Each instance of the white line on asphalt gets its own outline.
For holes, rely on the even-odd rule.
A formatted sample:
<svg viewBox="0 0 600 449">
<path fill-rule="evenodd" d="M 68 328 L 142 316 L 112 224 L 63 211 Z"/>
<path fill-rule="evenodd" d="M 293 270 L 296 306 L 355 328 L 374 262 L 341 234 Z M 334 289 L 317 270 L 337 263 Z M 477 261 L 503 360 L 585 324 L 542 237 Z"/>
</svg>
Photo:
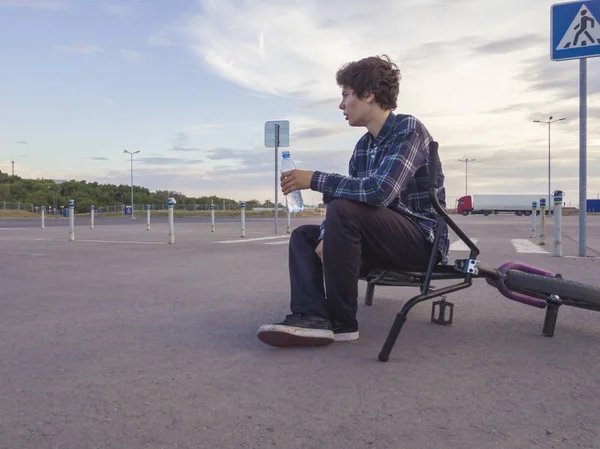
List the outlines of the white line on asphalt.
<svg viewBox="0 0 600 449">
<path fill-rule="evenodd" d="M 289 238 L 289 236 L 287 235 L 283 235 L 281 236 L 264 237 L 252 238 L 241 238 L 234 240 L 233 240 L 218 241 L 214 243 L 226 243 L 224 244 L 233 243 L 239 243 L 257 241 L 269 240 L 285 238 Z"/>
<path fill-rule="evenodd" d="M 460 240 L 453 242 L 450 246 L 449 250 L 452 251 L 470 251 L 469 247 L 461 240 Z M 475 244 L 477 244 L 478 240 L 479 239 L 475 239 L 471 238 L 470 240 Z"/>
<path fill-rule="evenodd" d="M 540 246 L 527 239 L 511 239 L 511 242 L 515 249 L 517 253 L 532 253 L 543 254 L 548 252 Z"/>
<path fill-rule="evenodd" d="M 270 242 L 266 242 L 262 244 L 269 245 L 281 245 L 290 243 L 286 239 L 285 241 Z"/>
</svg>

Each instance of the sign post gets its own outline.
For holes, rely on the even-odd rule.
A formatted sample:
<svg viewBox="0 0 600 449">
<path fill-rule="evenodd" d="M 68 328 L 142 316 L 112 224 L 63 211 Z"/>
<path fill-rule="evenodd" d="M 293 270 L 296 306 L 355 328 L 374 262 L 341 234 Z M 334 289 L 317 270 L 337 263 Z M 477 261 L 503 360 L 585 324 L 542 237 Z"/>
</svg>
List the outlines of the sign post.
<svg viewBox="0 0 600 449">
<path fill-rule="evenodd" d="M 579 59 L 580 121 L 580 130 L 579 201 L 579 257 L 586 257 L 586 222 L 587 212 L 586 208 L 587 196 L 587 58 L 600 56 L 600 0 L 589 0 L 555 4 L 551 6 L 551 60 L 556 61 Z"/>
<path fill-rule="evenodd" d="M 283 121 L 269 121 L 265 122 L 265 147 L 273 147 L 275 150 L 275 192 L 274 217 L 275 233 L 278 233 L 278 203 L 279 181 L 278 158 L 278 149 L 281 147 L 289 147 L 289 121 L 285 120 Z"/>
</svg>

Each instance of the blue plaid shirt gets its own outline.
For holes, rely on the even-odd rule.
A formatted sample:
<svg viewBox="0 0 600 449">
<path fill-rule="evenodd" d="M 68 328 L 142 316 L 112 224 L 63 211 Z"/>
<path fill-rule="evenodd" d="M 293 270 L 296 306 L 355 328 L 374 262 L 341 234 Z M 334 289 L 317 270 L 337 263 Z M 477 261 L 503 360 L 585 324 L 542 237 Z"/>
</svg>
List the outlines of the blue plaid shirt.
<svg viewBox="0 0 600 449">
<path fill-rule="evenodd" d="M 416 224 L 427 241 L 433 243 L 436 230 L 438 216 L 429 198 L 428 185 L 428 174 L 429 144 L 433 139 L 423 124 L 413 116 L 390 113 L 376 139 L 367 131 L 357 143 L 349 163 L 349 176 L 315 171 L 311 181 L 311 190 L 323 192 L 323 201 L 327 204 L 332 198 L 343 198 L 382 207 L 387 207 L 403 215 Z M 439 245 L 442 262 L 446 264 L 449 247 L 448 227 L 444 224 Z M 446 208 L 443 170 L 440 163 L 438 200 L 442 207 Z M 320 240 L 324 237 L 324 220 L 321 225 Z"/>
</svg>

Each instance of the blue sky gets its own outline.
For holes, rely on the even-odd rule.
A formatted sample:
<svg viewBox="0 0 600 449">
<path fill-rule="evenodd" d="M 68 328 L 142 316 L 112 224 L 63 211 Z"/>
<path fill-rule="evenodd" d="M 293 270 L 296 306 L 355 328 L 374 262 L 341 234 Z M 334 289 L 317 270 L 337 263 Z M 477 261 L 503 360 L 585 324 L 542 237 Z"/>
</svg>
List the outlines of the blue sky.
<svg viewBox="0 0 600 449">
<path fill-rule="evenodd" d="M 567 199 L 577 205 L 578 167 L 578 61 L 552 62 L 549 57 L 549 19 L 551 2 L 532 0 L 524 4 L 517 0 L 477 2 L 472 0 L 374 0 L 370 2 L 333 1 L 149 0 L 0 0 L 0 52 L 3 62 L 0 74 L 0 170 L 10 172 L 10 160 L 15 159 L 15 172 L 23 177 L 71 179 L 129 184 L 129 158 L 122 150 L 142 150 L 134 159 L 135 183 L 152 189 L 173 189 L 189 195 L 219 195 L 241 200 L 274 198 L 273 150 L 264 147 L 264 121 L 290 119 L 292 156 L 302 168 L 344 173 L 355 142 L 365 130 L 349 128 L 337 107 L 340 96 L 333 76 L 342 63 L 368 55 L 386 53 L 395 59 L 403 73 L 398 113 L 410 113 L 420 118 L 440 143 L 450 202 L 464 193 L 464 165 L 457 159 L 476 158 L 469 166 L 469 193 L 544 193 L 547 189 L 547 127 L 531 123 L 535 119 L 546 119 L 551 115 L 568 119 L 552 127 L 552 187 L 567 190 Z M 600 193 L 600 58 L 588 60 L 589 79 L 588 198 Z M 320 194 L 305 191 L 307 202 L 317 202 Z"/>
</svg>

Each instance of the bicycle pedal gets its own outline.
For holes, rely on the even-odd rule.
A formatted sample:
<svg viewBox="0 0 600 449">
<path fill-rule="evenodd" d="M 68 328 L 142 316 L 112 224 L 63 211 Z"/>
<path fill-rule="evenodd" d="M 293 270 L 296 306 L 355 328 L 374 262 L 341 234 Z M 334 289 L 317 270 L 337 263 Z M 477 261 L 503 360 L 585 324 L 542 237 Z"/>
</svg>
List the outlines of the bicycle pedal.
<svg viewBox="0 0 600 449">
<path fill-rule="evenodd" d="M 431 321 L 436 324 L 447 325 L 452 324 L 453 316 L 453 310 L 454 304 L 446 300 L 444 295 L 441 300 L 435 301 L 432 304 Z M 436 317 L 436 307 L 438 312 Z M 448 311 L 448 317 L 445 316 Z"/>
</svg>

